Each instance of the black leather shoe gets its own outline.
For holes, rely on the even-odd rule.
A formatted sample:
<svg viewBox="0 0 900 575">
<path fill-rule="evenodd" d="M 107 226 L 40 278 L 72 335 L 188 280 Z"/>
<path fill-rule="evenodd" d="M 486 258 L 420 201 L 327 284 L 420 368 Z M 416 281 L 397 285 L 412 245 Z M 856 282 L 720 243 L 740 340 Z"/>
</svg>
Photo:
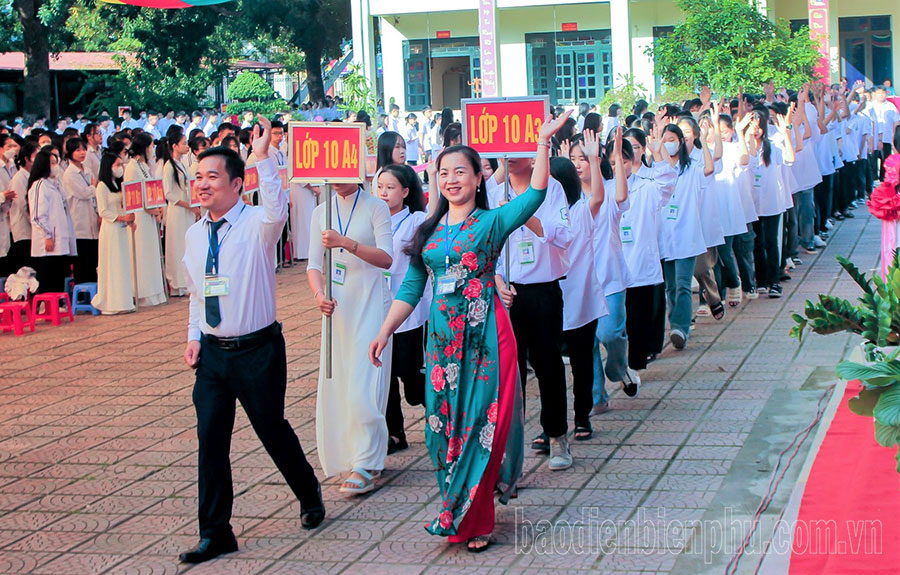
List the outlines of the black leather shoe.
<svg viewBox="0 0 900 575">
<path fill-rule="evenodd" d="M 223 554 L 234 552 L 238 550 L 238 544 L 233 534 L 228 536 L 224 536 L 214 539 L 206 538 L 202 538 L 196 547 L 179 555 L 179 562 L 193 564 L 205 562 L 215 558 Z"/>
<path fill-rule="evenodd" d="M 306 509 L 301 503 L 301 511 L 300 515 L 301 519 L 301 524 L 303 528 L 309 530 L 314 529 L 320 525 L 324 519 L 326 514 L 321 492 L 321 485 L 319 485 L 317 489 L 318 505 Z"/>
</svg>

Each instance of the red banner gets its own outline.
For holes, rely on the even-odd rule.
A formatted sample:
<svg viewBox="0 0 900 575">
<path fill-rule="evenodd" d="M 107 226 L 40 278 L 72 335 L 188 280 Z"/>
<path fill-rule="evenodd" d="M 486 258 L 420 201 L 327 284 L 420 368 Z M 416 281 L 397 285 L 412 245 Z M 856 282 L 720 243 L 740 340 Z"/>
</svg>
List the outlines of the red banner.
<svg viewBox="0 0 900 575">
<path fill-rule="evenodd" d="M 136 182 L 124 183 L 122 187 L 122 191 L 124 206 L 123 206 L 126 213 L 133 213 L 139 210 L 143 209 L 143 184 L 140 180 Z"/>
<path fill-rule="evenodd" d="M 164 189 L 162 180 L 156 179 L 145 181 L 144 192 L 144 205 L 145 209 L 152 209 L 165 206 L 166 203 Z"/>
<path fill-rule="evenodd" d="M 816 45 L 820 55 L 820 61 L 814 69 L 815 74 L 826 84 L 830 81 L 829 58 L 829 4 L 828 0 L 808 0 L 808 8 L 810 37 Z"/>
<path fill-rule="evenodd" d="M 463 131 L 463 143 L 475 149 L 484 158 L 514 157 L 532 157 L 536 152 L 539 131 L 545 119 L 549 114 L 549 97 L 543 97 L 486 99 L 467 99 L 462 101 Z"/>
<path fill-rule="evenodd" d="M 257 191 L 259 188 L 259 176 L 257 167 L 253 166 L 245 169 L 244 186 L 244 193 L 251 193 Z"/>
<path fill-rule="evenodd" d="M 290 122 L 289 127 L 289 162 L 287 174 L 291 183 L 364 183 L 366 176 L 364 156 L 365 150 L 365 125 L 361 123 L 338 123 L 326 124 L 315 122 Z"/>
</svg>

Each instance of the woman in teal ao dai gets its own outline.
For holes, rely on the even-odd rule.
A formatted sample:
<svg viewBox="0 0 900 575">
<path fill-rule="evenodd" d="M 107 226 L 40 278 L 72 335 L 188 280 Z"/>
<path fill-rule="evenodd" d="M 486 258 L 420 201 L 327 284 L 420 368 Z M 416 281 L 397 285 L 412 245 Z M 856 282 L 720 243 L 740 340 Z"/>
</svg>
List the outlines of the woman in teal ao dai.
<svg viewBox="0 0 900 575">
<path fill-rule="evenodd" d="M 390 337 L 415 308 L 430 277 L 434 292 L 429 318 L 426 353 L 426 443 L 436 472 L 442 503 L 439 515 L 425 526 L 434 535 L 447 536 L 450 542 L 468 542 L 469 551 L 480 551 L 487 547 L 494 524 L 494 491 L 498 489 L 505 504 L 512 494 L 521 473 L 524 454 L 524 415 L 517 369 L 515 340 L 506 310 L 498 297 L 493 279 L 501 249 L 511 232 L 522 225 L 533 215 L 545 198 L 549 171 L 549 140 L 570 115 L 565 114 L 555 121 L 548 121 L 541 127 L 531 185 L 525 193 L 497 209 L 488 210 L 479 154 L 466 146 L 447 147 L 437 159 L 438 185 L 442 195 L 435 213 L 421 225 L 410 247 L 412 262 L 378 337 L 370 344 L 369 355 L 375 366 Z"/>
</svg>

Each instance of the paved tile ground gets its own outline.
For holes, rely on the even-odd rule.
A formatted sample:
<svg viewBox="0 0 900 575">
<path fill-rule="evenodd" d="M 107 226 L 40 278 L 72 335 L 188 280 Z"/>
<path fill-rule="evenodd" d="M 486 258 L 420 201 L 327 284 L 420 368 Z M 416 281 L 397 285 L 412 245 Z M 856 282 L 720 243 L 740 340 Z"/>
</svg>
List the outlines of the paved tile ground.
<svg viewBox="0 0 900 575">
<path fill-rule="evenodd" d="M 723 493 L 722 485 L 754 426 L 765 426 L 764 407 L 774 391 L 796 391 L 817 368 L 830 370 L 851 345 L 850 337 L 810 338 L 802 346 L 787 338 L 791 310 L 800 310 L 804 299 L 822 291 L 853 297 L 855 292 L 846 275 L 839 277 L 834 255 L 847 253 L 865 269 L 876 266 L 879 236 L 878 221 L 861 216 L 840 225 L 826 251 L 797 269 L 781 300 L 759 299 L 729 313 L 723 322 L 701 319 L 685 352 L 666 351 L 645 374 L 639 398 L 629 399 L 615 391 L 612 411 L 594 419 L 596 434 L 592 441 L 574 444 L 575 466 L 564 472 L 549 472 L 544 457 L 529 456 L 518 500 L 498 510 L 497 544 L 486 554 L 474 555 L 427 534 L 422 527 L 437 510 L 436 487 L 423 441 L 422 411 L 406 408 L 411 449 L 389 458 L 381 489 L 363 499 L 347 500 L 338 493 L 336 479 L 324 481 L 328 516 L 324 527 L 312 533 L 300 529 L 298 506 L 239 410 L 232 448 L 235 488 L 234 524 L 242 551 L 193 569 L 176 564 L 176 555 L 196 542 L 196 439 L 191 401 L 192 375 L 181 363 L 188 305 L 186 299 L 123 317 L 79 317 L 73 325 L 41 326 L 35 334 L 0 336 L 0 572 L 45 575 L 137 574 L 240 574 L 347 573 L 536 574 L 560 567 L 570 571 L 687 573 L 676 567 L 677 556 L 654 542 L 672 535 L 665 526 L 641 537 L 620 528 L 573 531 L 588 540 L 558 539 L 554 549 L 547 538 L 531 537 L 542 519 L 558 526 L 665 517 L 666 521 L 698 520 Z M 284 322 L 288 351 L 287 414 L 316 468 L 314 416 L 320 317 L 307 290 L 302 267 L 278 275 L 279 318 Z M 537 431 L 536 385 L 531 382 L 528 407 L 529 437 Z M 764 485 L 772 468 L 762 467 L 752 482 Z M 758 495 L 733 504 L 753 510 Z M 600 546 L 614 540 L 616 550 Z"/>
</svg>

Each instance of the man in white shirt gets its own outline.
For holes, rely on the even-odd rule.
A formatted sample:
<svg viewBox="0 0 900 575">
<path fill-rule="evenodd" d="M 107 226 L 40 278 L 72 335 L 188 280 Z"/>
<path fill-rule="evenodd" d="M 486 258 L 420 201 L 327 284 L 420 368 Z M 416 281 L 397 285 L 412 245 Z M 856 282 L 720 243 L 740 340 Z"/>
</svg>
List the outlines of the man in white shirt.
<svg viewBox="0 0 900 575">
<path fill-rule="evenodd" d="M 416 127 L 417 118 L 415 114 L 409 113 L 406 118 L 406 124 L 403 128 L 402 133 L 404 139 L 406 143 L 407 153 L 407 163 L 413 166 L 417 165 L 420 158 L 420 135 Z"/>
<path fill-rule="evenodd" d="M 276 245 L 287 217 L 287 203 L 273 162 L 267 158 L 258 163 L 262 206 L 249 206 L 240 201 L 245 166 L 236 152 L 222 147 L 209 149 L 200 156 L 196 183 L 202 207 L 209 212 L 186 233 L 185 265 L 191 295 L 188 342 L 183 359 L 196 373 L 193 399 L 198 419 L 200 544 L 178 557 L 184 563 L 201 563 L 238 549 L 230 522 L 233 494 L 229 456 L 236 400 L 240 401 L 255 431 L 301 505 L 301 525 L 308 530 L 317 527 L 326 516 L 319 483 L 284 412 L 286 381 L 286 352 L 281 326 L 276 320 L 275 276 L 274 261 Z M 265 132 L 255 140 L 261 149 L 269 149 L 271 124 L 261 115 L 258 120 Z"/>
<path fill-rule="evenodd" d="M 160 115 L 151 110 L 148 114 L 147 120 L 143 127 L 143 130 L 152 136 L 156 140 L 160 139 L 163 135 L 159 125 L 160 119 Z"/>
<path fill-rule="evenodd" d="M 142 124 L 141 122 L 132 118 L 132 113 L 130 109 L 124 109 L 122 112 L 122 118 L 121 129 L 132 129 L 140 128 Z"/>
<path fill-rule="evenodd" d="M 880 179 L 884 181 L 884 161 L 892 152 L 892 145 L 895 128 L 900 122 L 900 113 L 892 102 L 887 100 L 887 92 L 883 86 L 877 86 L 873 94 L 874 100 L 873 104 L 874 110 L 878 124 L 878 130 L 881 135 L 881 157 Z"/>
<path fill-rule="evenodd" d="M 101 115 L 98 120 L 102 138 L 101 148 L 106 148 L 108 145 L 108 139 L 116 133 L 115 126 L 108 115 Z"/>
<path fill-rule="evenodd" d="M 245 110 L 242 115 L 241 129 L 244 129 L 252 127 L 252 123 L 254 114 L 251 110 Z"/>
<path fill-rule="evenodd" d="M 94 180 L 99 180 L 99 171 L 102 154 L 102 142 L 103 136 L 98 124 L 91 123 L 86 126 L 83 133 L 83 137 L 87 144 L 87 151 L 84 163 L 85 168 Z"/>
<path fill-rule="evenodd" d="M 187 126 L 186 131 L 186 135 L 189 137 L 194 130 L 198 129 L 202 130 L 203 122 L 203 114 L 198 111 L 194 111 L 191 116 L 192 116 L 191 122 Z"/>
<path fill-rule="evenodd" d="M 567 439 L 567 406 L 565 369 L 562 358 L 563 302 L 559 281 L 569 270 L 568 248 L 572 241 L 568 218 L 568 205 L 563 187 L 554 179 L 550 177 L 546 198 L 532 218 L 523 226 L 511 234 L 507 246 L 501 254 L 495 279 L 502 299 L 510 308 L 510 318 L 518 347 L 518 363 L 524 391 L 526 376 L 526 360 L 533 368 L 540 389 L 542 433 L 532 443 L 532 449 L 550 452 L 549 466 L 551 470 L 567 469 L 573 462 Z M 509 197 L 513 198 L 525 192 L 530 184 L 533 162 L 525 157 L 508 160 L 510 186 Z M 500 183 L 503 174 L 499 170 L 489 183 L 488 196 L 489 206 L 494 209 L 506 203 L 505 183 Z M 507 251 L 510 263 L 508 278 L 504 267 Z"/>
<path fill-rule="evenodd" d="M 215 110 L 211 110 L 203 129 L 205 137 L 210 137 L 210 135 L 218 129 L 219 120 L 218 119 L 218 114 Z"/>
</svg>

